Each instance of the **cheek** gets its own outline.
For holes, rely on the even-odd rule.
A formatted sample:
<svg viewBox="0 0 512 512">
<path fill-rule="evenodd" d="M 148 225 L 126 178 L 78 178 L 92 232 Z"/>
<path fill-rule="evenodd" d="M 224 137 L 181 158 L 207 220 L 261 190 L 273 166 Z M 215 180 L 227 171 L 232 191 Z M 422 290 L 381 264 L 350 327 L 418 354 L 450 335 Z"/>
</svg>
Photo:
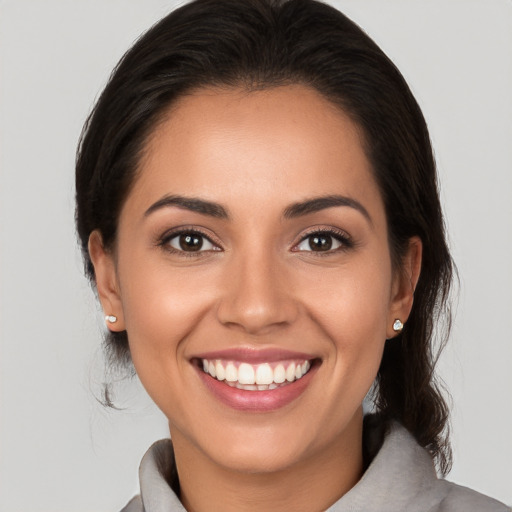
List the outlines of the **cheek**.
<svg viewBox="0 0 512 512">
<path fill-rule="evenodd" d="M 332 339 L 336 340 L 340 343 L 355 344 L 361 348 L 367 343 L 371 343 L 372 339 L 381 340 L 386 339 L 386 330 L 391 302 L 391 265 L 385 257 L 380 261 L 371 260 L 367 262 L 362 259 L 354 264 L 324 272 L 318 273 L 311 282 L 306 282 L 304 288 L 308 290 L 304 297 L 312 314 L 317 318 L 318 324 L 323 326 Z"/>
<path fill-rule="evenodd" d="M 333 382 L 343 380 L 345 385 L 353 391 L 353 396 L 363 398 L 372 383 L 379 368 L 386 337 L 391 291 L 391 265 L 384 257 L 381 261 L 363 262 L 356 266 L 336 269 L 319 277 L 315 287 L 309 287 L 308 302 L 308 309 L 316 324 L 321 326 L 332 346 L 331 359 L 328 363 L 332 366 Z"/>
<path fill-rule="evenodd" d="M 190 280 L 190 273 L 174 268 L 170 269 L 163 261 L 152 262 L 149 257 L 137 258 L 137 253 L 132 253 L 130 257 L 119 263 L 118 268 L 124 317 L 133 362 L 140 379 L 151 394 L 151 387 L 157 389 L 166 381 L 165 389 L 177 379 L 182 369 L 177 367 L 183 360 L 184 341 L 201 320 L 212 301 L 212 288 L 204 285 L 204 278 L 199 270 L 194 279 Z"/>
</svg>

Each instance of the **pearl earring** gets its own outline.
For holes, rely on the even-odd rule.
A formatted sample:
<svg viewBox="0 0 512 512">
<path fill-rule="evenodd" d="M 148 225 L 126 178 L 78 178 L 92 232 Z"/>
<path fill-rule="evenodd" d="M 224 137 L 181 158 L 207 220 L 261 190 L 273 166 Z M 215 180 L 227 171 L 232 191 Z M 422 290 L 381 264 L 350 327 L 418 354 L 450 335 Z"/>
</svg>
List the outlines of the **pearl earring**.
<svg viewBox="0 0 512 512">
<path fill-rule="evenodd" d="M 105 321 L 110 323 L 114 323 L 117 322 L 117 317 L 113 315 L 106 315 L 105 317 Z"/>
<path fill-rule="evenodd" d="M 395 319 L 394 323 L 393 324 L 393 330 L 398 333 L 402 331 L 404 326 L 400 319 Z"/>
</svg>

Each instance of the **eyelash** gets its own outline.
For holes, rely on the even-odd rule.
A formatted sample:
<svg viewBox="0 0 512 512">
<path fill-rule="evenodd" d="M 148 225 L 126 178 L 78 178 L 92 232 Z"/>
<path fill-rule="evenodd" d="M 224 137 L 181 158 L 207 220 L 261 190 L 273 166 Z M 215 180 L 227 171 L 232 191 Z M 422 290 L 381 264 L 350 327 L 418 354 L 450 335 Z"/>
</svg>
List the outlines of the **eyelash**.
<svg viewBox="0 0 512 512">
<path fill-rule="evenodd" d="M 311 230 L 302 236 L 299 242 L 294 247 L 291 251 L 298 252 L 309 252 L 315 254 L 315 256 L 321 257 L 331 255 L 338 252 L 346 251 L 353 248 L 355 244 L 351 237 L 344 231 L 334 228 L 317 228 Z M 340 247 L 323 251 L 304 251 L 295 249 L 300 245 L 315 235 L 319 237 L 324 236 L 330 237 L 340 243 Z"/>
<path fill-rule="evenodd" d="M 211 237 L 196 228 L 188 228 L 184 227 L 166 233 L 158 240 L 157 245 L 164 249 L 166 251 L 184 257 L 200 257 L 205 255 L 205 253 L 217 252 L 222 250 L 219 244 L 213 241 Z M 215 249 L 200 250 L 194 251 L 187 251 L 178 249 L 171 246 L 170 241 L 183 235 L 191 235 L 203 239 L 203 245 L 205 240 L 211 244 Z"/>
<path fill-rule="evenodd" d="M 166 233 L 158 240 L 157 245 L 161 247 L 166 251 L 184 257 L 200 257 L 207 253 L 222 251 L 219 243 L 213 241 L 211 237 L 196 228 L 189 228 L 183 227 Z M 317 228 L 305 233 L 297 244 L 292 248 L 292 252 L 309 252 L 321 257 L 335 253 L 348 250 L 354 247 L 354 243 L 350 236 L 343 231 L 333 228 Z M 187 251 L 178 249 L 171 246 L 169 242 L 183 235 L 191 235 L 203 239 L 203 245 L 205 240 L 213 246 L 213 249 L 201 250 L 202 246 L 196 251 Z M 315 235 L 319 237 L 330 237 L 340 243 L 340 247 L 323 251 L 317 251 L 311 250 L 309 251 L 296 249 L 299 245 Z"/>
</svg>

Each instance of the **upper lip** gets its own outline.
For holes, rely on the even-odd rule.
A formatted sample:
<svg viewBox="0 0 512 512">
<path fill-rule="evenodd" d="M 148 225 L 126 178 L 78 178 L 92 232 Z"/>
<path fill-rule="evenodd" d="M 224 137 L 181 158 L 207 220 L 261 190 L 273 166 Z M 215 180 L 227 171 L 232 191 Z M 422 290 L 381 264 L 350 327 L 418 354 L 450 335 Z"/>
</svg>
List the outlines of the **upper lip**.
<svg viewBox="0 0 512 512">
<path fill-rule="evenodd" d="M 315 355 L 300 352 L 274 348 L 257 349 L 240 347 L 206 352 L 195 355 L 191 359 L 223 360 L 240 361 L 254 364 L 258 364 L 268 362 L 275 362 L 285 360 L 307 360 L 316 359 Z"/>
</svg>

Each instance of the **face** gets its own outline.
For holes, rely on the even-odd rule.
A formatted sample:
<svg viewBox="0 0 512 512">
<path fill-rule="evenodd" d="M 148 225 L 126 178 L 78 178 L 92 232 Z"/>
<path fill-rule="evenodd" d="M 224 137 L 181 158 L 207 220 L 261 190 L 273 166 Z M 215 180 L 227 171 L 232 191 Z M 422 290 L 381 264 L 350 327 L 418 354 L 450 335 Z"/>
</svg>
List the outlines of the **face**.
<svg viewBox="0 0 512 512">
<path fill-rule="evenodd" d="M 149 140 L 138 177 L 122 209 L 115 253 L 104 252 L 98 234 L 92 235 L 90 245 L 104 311 L 119 318 L 111 329 L 127 330 L 134 365 L 145 388 L 170 421 L 171 437 L 181 446 L 186 446 L 221 466 L 242 471 L 270 471 L 283 469 L 326 453 L 341 452 L 361 431 L 361 404 L 376 375 L 386 339 L 393 336 L 392 325 L 395 318 L 407 319 L 411 300 L 402 279 L 393 274 L 383 202 L 363 148 L 359 129 L 347 116 L 314 91 L 299 85 L 254 92 L 208 89 L 181 98 Z"/>
</svg>

